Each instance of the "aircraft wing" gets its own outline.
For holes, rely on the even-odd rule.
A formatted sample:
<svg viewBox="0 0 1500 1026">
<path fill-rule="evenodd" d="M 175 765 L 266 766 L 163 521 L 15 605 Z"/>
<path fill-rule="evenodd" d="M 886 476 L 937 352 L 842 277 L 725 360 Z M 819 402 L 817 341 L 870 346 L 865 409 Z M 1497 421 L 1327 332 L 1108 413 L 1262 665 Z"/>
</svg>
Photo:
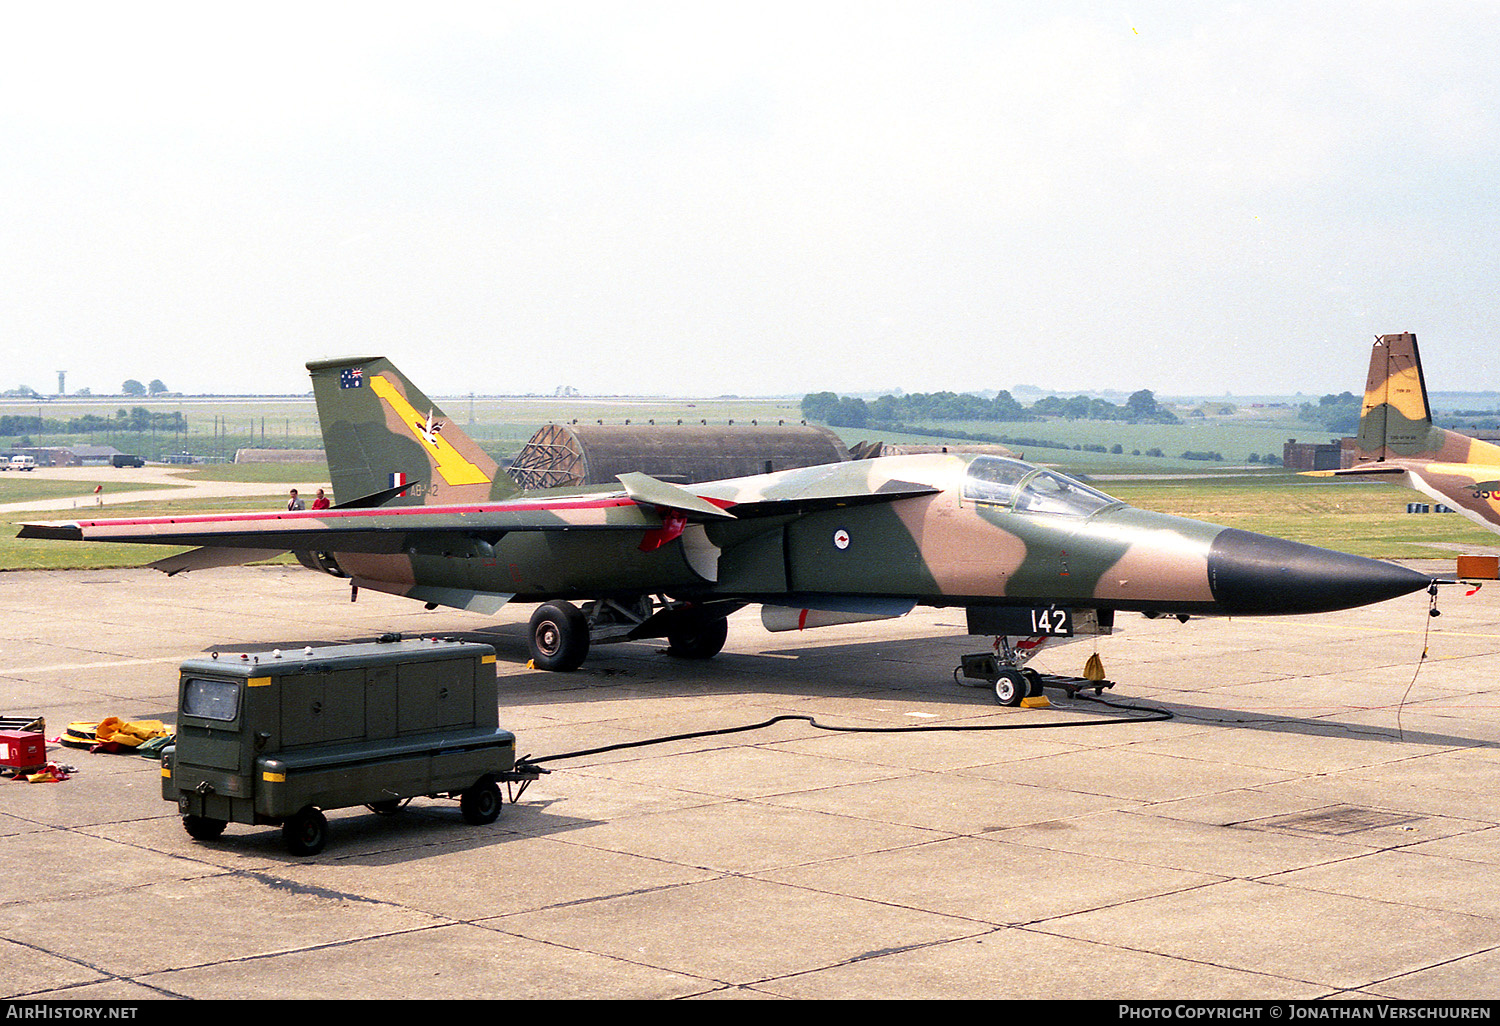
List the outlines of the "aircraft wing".
<svg viewBox="0 0 1500 1026">
<path fill-rule="evenodd" d="M 309 549 L 382 553 L 400 551 L 408 534 L 479 534 L 518 531 L 600 529 L 649 530 L 660 526 L 660 518 L 625 495 L 580 495 L 563 498 L 510 501 L 485 505 L 325 509 L 316 511 L 259 512 L 24 523 L 17 537 L 287 550 Z"/>
<path fill-rule="evenodd" d="M 737 518 L 744 519 L 761 516 L 778 516 L 853 506 L 887 502 L 936 494 L 943 489 L 927 483 L 893 479 L 876 480 L 850 471 L 859 469 L 857 465 L 845 463 L 808 468 L 760 479 L 745 479 L 717 482 L 702 486 L 706 498 L 714 502 L 725 502 Z"/>
<path fill-rule="evenodd" d="M 939 488 L 896 481 L 871 489 L 823 486 L 794 489 L 782 496 L 756 494 L 741 502 L 730 496 L 703 495 L 641 474 L 624 475 L 625 492 L 532 496 L 492 503 L 364 508 L 354 505 L 311 511 L 276 511 L 40 522 L 21 524 L 19 538 L 204 546 L 209 548 L 255 550 L 255 558 L 287 550 L 395 553 L 407 548 L 413 535 L 432 537 L 455 534 L 481 538 L 516 531 L 577 531 L 581 530 L 658 531 L 669 513 L 687 524 L 799 513 L 835 506 L 882 502 L 935 493 Z M 181 569 L 218 564 L 203 559 Z"/>
</svg>

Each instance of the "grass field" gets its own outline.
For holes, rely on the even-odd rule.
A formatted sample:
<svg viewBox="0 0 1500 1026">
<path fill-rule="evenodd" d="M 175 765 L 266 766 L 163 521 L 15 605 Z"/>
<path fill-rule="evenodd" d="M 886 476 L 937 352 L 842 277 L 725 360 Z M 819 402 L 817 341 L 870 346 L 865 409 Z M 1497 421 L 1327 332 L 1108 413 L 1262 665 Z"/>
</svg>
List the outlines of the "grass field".
<svg viewBox="0 0 1500 1026">
<path fill-rule="evenodd" d="M 91 496 L 94 489 L 94 482 L 39 479 L 27 474 L 6 473 L 0 476 L 0 504 L 58 499 L 64 507 L 70 505 L 66 500 Z M 174 486 L 162 484 L 130 484 L 132 490 L 169 490 Z"/>
<path fill-rule="evenodd" d="M 263 493 L 227 498 L 171 497 L 178 489 L 170 485 L 135 482 L 122 476 L 123 485 L 110 484 L 110 490 L 161 490 L 164 496 L 158 500 L 109 503 L 101 509 L 93 506 L 93 481 L 81 480 L 33 480 L 22 483 L 0 480 L 0 504 L 57 499 L 52 511 L 0 513 L 0 570 L 37 569 L 90 569 L 142 565 L 182 549 L 174 546 L 154 546 L 17 539 L 16 534 L 22 522 L 35 521 L 168 515 L 189 512 L 220 512 L 265 510 L 283 505 L 287 483 L 298 486 L 327 480 L 327 466 L 319 462 L 302 464 L 231 464 L 184 468 L 181 476 L 186 480 L 222 481 L 267 485 Z"/>
<path fill-rule="evenodd" d="M 282 463 L 210 464 L 194 467 L 183 475 L 188 480 L 221 481 L 275 484 L 285 484 L 302 487 L 300 483 L 326 481 L 330 478 L 326 462 L 319 460 L 311 462 Z"/>
<path fill-rule="evenodd" d="M 1118 498 L 1142 507 L 1376 558 L 1439 558 L 1469 547 L 1482 552 L 1500 544 L 1500 536 L 1484 529 L 1457 514 L 1406 514 L 1406 504 L 1424 498 L 1404 488 L 1390 484 L 1314 478 L 1282 472 L 1256 476 L 1174 480 L 1096 481 L 1098 486 Z"/>
<path fill-rule="evenodd" d="M 198 512 L 261 511 L 268 507 L 268 499 L 228 498 L 197 501 L 191 504 L 169 501 L 135 502 L 110 506 L 101 511 L 89 509 L 61 509 L 54 513 L 0 513 L 0 570 L 55 570 L 96 569 L 142 565 L 184 549 L 177 546 L 72 542 L 66 541 L 18 539 L 16 535 L 22 522 L 86 518 L 116 518 L 169 515 L 175 513 Z M 277 501 L 279 492 L 267 498 Z"/>
</svg>

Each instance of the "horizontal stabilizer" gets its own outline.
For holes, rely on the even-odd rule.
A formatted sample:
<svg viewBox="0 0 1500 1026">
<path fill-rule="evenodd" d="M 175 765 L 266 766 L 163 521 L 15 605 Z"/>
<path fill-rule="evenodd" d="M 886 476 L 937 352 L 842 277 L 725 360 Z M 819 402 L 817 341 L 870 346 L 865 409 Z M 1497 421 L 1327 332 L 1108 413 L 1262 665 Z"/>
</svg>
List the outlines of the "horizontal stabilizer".
<svg viewBox="0 0 1500 1026">
<path fill-rule="evenodd" d="M 512 598 L 513 594 L 431 586 L 412 585 L 355 578 L 351 582 L 359 588 L 379 591 L 428 603 L 461 609 L 483 615 L 492 615 L 497 612 Z"/>
<path fill-rule="evenodd" d="M 359 509 L 379 507 L 394 499 L 403 495 L 416 486 L 425 482 L 419 481 L 409 481 L 350 501 L 336 504 L 333 508 L 338 509 Z"/>
<path fill-rule="evenodd" d="M 240 565 L 274 558 L 289 550 L 276 548 L 260 549 L 201 547 L 155 561 L 147 565 L 171 576 L 184 572 L 226 566 Z"/>
<path fill-rule="evenodd" d="M 1386 463 L 1366 463 L 1347 468 L 1300 472 L 1298 476 L 1324 477 L 1393 475 L 1406 473 L 1407 467 Z"/>
<path fill-rule="evenodd" d="M 74 522 L 34 522 L 21 525 L 16 537 L 23 539 L 38 539 L 80 541 L 85 540 L 81 526 Z"/>
</svg>

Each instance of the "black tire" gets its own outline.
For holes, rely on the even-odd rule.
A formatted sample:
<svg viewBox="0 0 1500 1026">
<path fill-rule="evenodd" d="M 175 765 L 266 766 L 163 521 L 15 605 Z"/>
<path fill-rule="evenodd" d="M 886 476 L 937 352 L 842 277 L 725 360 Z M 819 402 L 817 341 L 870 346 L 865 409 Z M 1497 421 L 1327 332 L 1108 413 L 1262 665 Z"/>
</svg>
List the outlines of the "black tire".
<svg viewBox="0 0 1500 1026">
<path fill-rule="evenodd" d="M 996 700 L 999 704 L 1007 706 L 1018 706 L 1029 692 L 1029 685 L 1024 675 L 1017 669 L 1004 668 L 999 670 L 994 687 Z"/>
<path fill-rule="evenodd" d="M 586 618 L 578 608 L 567 602 L 554 602 L 541 605 L 531 617 L 528 644 L 533 665 L 539 669 L 561 672 L 577 669 L 587 656 L 590 639 Z"/>
<path fill-rule="evenodd" d="M 314 855 L 323 850 L 327 840 L 327 821 L 323 814 L 316 808 L 309 806 L 302 809 L 283 823 L 282 832 L 285 845 L 292 854 L 300 856 Z"/>
<path fill-rule="evenodd" d="M 668 653 L 675 657 L 700 660 L 712 658 L 722 650 L 727 638 L 727 620 L 723 618 L 690 620 L 668 632 Z"/>
<path fill-rule="evenodd" d="M 182 820 L 184 828 L 189 835 L 195 839 L 207 841 L 216 839 L 221 836 L 227 825 L 227 821 L 195 815 L 184 815 Z"/>
<path fill-rule="evenodd" d="M 395 815 L 400 809 L 403 802 L 398 799 L 389 799 L 370 803 L 367 807 L 373 812 L 380 815 Z"/>
<path fill-rule="evenodd" d="M 460 794 L 460 812 L 467 823 L 474 825 L 492 824 L 499 816 L 504 803 L 497 784 L 492 778 L 485 777 Z"/>
<path fill-rule="evenodd" d="M 1044 695 L 1045 691 L 1041 675 L 1037 670 L 1029 668 L 1023 668 L 1021 672 L 1028 682 L 1028 693 L 1027 697 L 1039 697 Z"/>
</svg>

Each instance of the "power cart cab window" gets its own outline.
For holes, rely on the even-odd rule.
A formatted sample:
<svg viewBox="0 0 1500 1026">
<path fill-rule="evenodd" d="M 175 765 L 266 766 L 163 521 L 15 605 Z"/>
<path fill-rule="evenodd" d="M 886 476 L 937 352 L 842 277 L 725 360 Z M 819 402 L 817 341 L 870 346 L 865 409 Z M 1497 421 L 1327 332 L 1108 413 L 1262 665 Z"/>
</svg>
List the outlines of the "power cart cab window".
<svg viewBox="0 0 1500 1026">
<path fill-rule="evenodd" d="M 233 721 L 238 714 L 240 690 L 239 683 L 234 681 L 191 678 L 186 681 L 182 702 L 182 713 L 189 715 L 222 722 Z"/>
</svg>

